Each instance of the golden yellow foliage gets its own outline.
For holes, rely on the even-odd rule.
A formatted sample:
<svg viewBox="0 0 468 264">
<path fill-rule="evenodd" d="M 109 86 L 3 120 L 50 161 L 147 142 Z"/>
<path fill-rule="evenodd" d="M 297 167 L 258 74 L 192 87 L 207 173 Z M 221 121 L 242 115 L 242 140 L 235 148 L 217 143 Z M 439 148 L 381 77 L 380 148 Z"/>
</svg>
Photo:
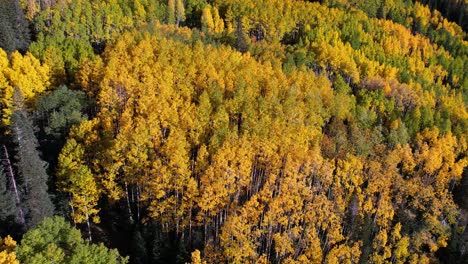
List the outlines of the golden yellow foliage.
<svg viewBox="0 0 468 264">
<path fill-rule="evenodd" d="M 16 241 L 15 241 L 10 237 L 12 236 L 8 236 L 4 238 L 0 238 L 0 264 L 19 264 L 19 262 L 16 258 L 15 249 L 16 251 Z"/>
<path fill-rule="evenodd" d="M 0 94 L 2 117 L 2 123 L 7 126 L 10 122 L 11 115 L 14 110 L 13 95 L 15 89 L 18 89 L 27 104 L 31 105 L 36 97 L 46 91 L 50 85 L 49 78 L 49 74 L 50 70 L 48 66 L 39 62 L 32 54 L 28 52 L 23 57 L 18 51 L 13 52 L 9 59 L 3 50 L 0 50 Z"/>
</svg>

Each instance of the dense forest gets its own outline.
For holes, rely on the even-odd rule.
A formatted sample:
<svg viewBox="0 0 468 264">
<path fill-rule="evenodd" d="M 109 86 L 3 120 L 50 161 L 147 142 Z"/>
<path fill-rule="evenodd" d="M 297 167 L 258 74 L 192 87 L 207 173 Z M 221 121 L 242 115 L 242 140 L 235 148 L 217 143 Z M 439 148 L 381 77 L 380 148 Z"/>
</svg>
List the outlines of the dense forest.
<svg viewBox="0 0 468 264">
<path fill-rule="evenodd" d="M 421 1 L 399 0 L 325 0 L 319 1 L 275 0 L 0 0 L 0 264 L 71 263 L 194 263 L 468 263 L 468 0 Z"/>
</svg>

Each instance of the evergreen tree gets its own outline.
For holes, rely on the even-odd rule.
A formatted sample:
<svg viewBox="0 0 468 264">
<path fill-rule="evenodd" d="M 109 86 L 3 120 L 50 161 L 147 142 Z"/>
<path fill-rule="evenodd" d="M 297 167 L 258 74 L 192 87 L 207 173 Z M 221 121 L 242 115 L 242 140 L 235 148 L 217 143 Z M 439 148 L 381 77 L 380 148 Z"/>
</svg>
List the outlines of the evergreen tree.
<svg viewBox="0 0 468 264">
<path fill-rule="evenodd" d="M 33 227 L 46 217 L 53 215 L 54 207 L 47 191 L 48 187 L 47 183 L 49 178 L 46 171 L 46 163 L 40 157 L 39 151 L 37 149 L 38 145 L 31 122 L 26 115 L 26 111 L 21 107 L 21 103 L 16 103 L 16 110 L 13 114 L 11 127 L 13 135 L 13 140 L 17 147 L 16 151 L 17 153 L 15 166 L 18 174 L 22 182 L 22 190 L 24 191 L 23 200 L 24 206 L 26 210 L 26 224 L 28 228 Z M 18 91 L 16 97 L 21 98 Z M 16 100 L 21 102 L 21 99 Z"/>
<path fill-rule="evenodd" d="M 236 31 L 236 47 L 239 51 L 244 53 L 245 52 L 248 50 L 248 46 L 244 31 L 244 27 L 243 22 L 241 17 L 237 17 L 236 20 L 236 26 L 237 24 Z"/>
<path fill-rule="evenodd" d="M 20 194 L 19 189 L 17 184 L 9 154 L 7 149 L 4 144 L 2 147 L 2 158 L 0 164 L 0 173 L 1 181 L 5 180 L 5 192 L 1 192 L 3 193 L 2 201 L 4 201 L 0 208 L 3 208 L 3 217 L 4 218 L 0 217 L 0 221 L 7 220 L 8 223 L 13 224 L 13 222 L 8 221 L 9 216 L 15 214 L 16 217 L 14 222 L 19 223 L 18 227 L 20 231 L 25 225 L 25 221 L 24 212 L 20 204 Z M 11 224 L 8 231 L 11 233 L 13 232 Z M 2 172 L 5 177 L 1 177 Z"/>
<path fill-rule="evenodd" d="M 100 1 L 68 0 L 36 16 L 37 39 L 30 50 L 47 65 L 53 66 L 54 84 L 62 72 L 73 74 L 78 67 L 77 85 L 97 100 L 94 119 L 84 122 L 77 96 L 60 89 L 41 100 L 44 107 L 37 106 L 41 133 L 49 142 L 62 140 L 75 123 L 59 158 L 56 185 L 69 195 L 62 201 L 69 203 L 75 223 L 87 223 L 90 238 L 90 223 L 102 218 L 109 229 L 132 242 L 132 261 L 139 263 L 177 263 L 189 260 L 188 249 L 203 248 L 203 258 L 209 263 L 357 263 L 417 263 L 434 262 L 449 241 L 467 241 L 453 237 L 465 225 L 452 198 L 452 191 L 468 165 L 466 137 L 468 129 L 466 55 L 465 32 L 428 8 L 417 3 L 400 12 L 407 0 L 324 1 L 337 8 L 331 9 L 314 1 L 276 0 L 239 1 L 171 0 Z M 41 85 L 31 77 L 34 67 L 27 67 L 32 60 L 13 52 L 10 68 L 7 56 L 3 56 L 4 79 L 5 124 L 10 124 L 11 95 L 15 87 L 19 87 L 30 104 L 48 87 L 46 77 Z M 183 25 L 200 25 L 203 32 L 170 25 L 150 25 L 150 34 L 141 33 L 145 23 L 156 16 L 172 25 L 183 21 L 186 7 L 188 20 L 196 18 L 200 22 L 186 21 Z M 133 233 L 116 228 L 128 225 L 128 215 L 139 222 Z M 56 160 L 52 145 L 46 142 L 44 150 Z M 132 28 L 139 32 L 126 34 L 117 42 L 114 37 Z M 145 234 L 145 225 L 155 227 L 155 235 Z M 201 253 L 194 252 L 193 262 L 201 262 Z M 94 61 L 91 44 L 100 57 Z M 377 16 L 401 22 L 368 18 Z M 237 48 L 243 55 L 223 44 Z M 27 111 L 20 112 L 27 120 Z"/>
<path fill-rule="evenodd" d="M 49 94 L 39 97 L 36 103 L 35 118 L 42 131 L 46 134 L 47 137 L 53 138 L 62 141 L 69 131 L 72 126 L 80 123 L 88 117 L 82 112 L 89 106 L 89 102 L 84 92 L 72 90 L 65 86 L 61 86 Z"/>
<path fill-rule="evenodd" d="M 90 103 L 84 92 L 72 90 L 65 86 L 61 86 L 52 92 L 48 94 L 39 97 L 35 104 L 34 119 L 34 123 L 39 127 L 38 139 L 41 146 L 41 150 L 44 154 L 43 158 L 52 166 L 56 164 L 59 153 L 65 142 L 70 129 L 74 125 L 78 124 L 87 119 L 87 115 L 83 113 L 89 108 Z"/>
<path fill-rule="evenodd" d="M 14 196 L 12 192 L 8 189 L 8 180 L 7 175 L 4 170 L 4 168 L 0 163 L 0 223 L 3 222 L 11 216 L 14 216 L 16 208 L 15 203 Z"/>
<path fill-rule="evenodd" d="M 139 264 L 143 264 L 148 263 L 147 256 L 146 244 L 144 239 L 140 231 L 138 226 L 134 229 L 131 246 L 132 254 L 132 263 Z"/>
<path fill-rule="evenodd" d="M 28 23 L 21 8 L 21 3 L 17 0 L 0 0 L 0 48 L 4 49 L 8 54 L 16 50 L 24 51 L 27 50 L 30 40 L 29 30 L 28 27 Z"/>
</svg>

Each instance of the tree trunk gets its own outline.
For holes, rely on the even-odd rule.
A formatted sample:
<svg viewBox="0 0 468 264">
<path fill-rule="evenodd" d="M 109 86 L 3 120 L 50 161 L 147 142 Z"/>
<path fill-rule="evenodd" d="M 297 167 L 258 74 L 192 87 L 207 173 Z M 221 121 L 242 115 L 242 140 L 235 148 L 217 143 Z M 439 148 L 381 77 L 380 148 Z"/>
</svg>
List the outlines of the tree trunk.
<svg viewBox="0 0 468 264">
<path fill-rule="evenodd" d="M 140 204 L 139 206 L 140 199 L 140 195 L 139 186 L 137 183 L 136 190 L 136 195 L 137 211 L 137 219 L 138 223 L 140 219 Z"/>
<path fill-rule="evenodd" d="M 88 209 L 87 211 L 87 206 L 85 206 L 85 212 L 86 220 L 88 231 L 89 241 L 92 242 L 92 234 L 90 226 L 89 218 Z M 85 204 L 86 202 L 86 197 L 84 198 L 85 200 Z"/>
<path fill-rule="evenodd" d="M 88 231 L 89 241 L 92 242 L 92 235 L 90 225 L 89 218 L 87 218 L 86 223 L 87 221 L 87 225 Z"/>
<path fill-rule="evenodd" d="M 20 205 L 21 203 L 19 194 L 13 172 L 12 166 L 9 157 L 7 149 L 5 145 L 3 145 L 4 152 L 5 156 L 5 160 L 7 164 L 9 177 L 10 177 L 11 185 L 13 186 L 15 194 L 16 205 L 18 212 L 18 217 L 20 222 L 24 227 L 25 225 L 25 220 L 24 213 Z"/>
<path fill-rule="evenodd" d="M 128 188 L 127 182 L 125 180 L 125 189 L 127 205 L 128 209 L 129 217 L 130 222 L 133 222 L 133 220 L 131 208 L 129 197 Z"/>
</svg>

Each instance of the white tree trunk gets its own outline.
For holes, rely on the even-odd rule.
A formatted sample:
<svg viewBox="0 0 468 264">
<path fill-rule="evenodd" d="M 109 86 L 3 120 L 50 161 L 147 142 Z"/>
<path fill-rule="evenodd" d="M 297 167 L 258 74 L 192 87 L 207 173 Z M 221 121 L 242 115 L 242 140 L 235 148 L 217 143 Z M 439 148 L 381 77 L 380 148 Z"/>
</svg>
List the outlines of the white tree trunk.
<svg viewBox="0 0 468 264">
<path fill-rule="evenodd" d="M 18 217 L 20 222 L 24 227 L 25 223 L 25 220 L 24 213 L 21 207 L 21 202 L 19 194 L 13 172 L 12 166 L 10 162 L 8 153 L 7 149 L 5 145 L 3 145 L 4 152 L 7 165 L 8 169 L 8 173 L 10 178 L 11 184 L 13 187 L 15 194 L 16 203 L 16 207 L 18 211 Z"/>
</svg>

